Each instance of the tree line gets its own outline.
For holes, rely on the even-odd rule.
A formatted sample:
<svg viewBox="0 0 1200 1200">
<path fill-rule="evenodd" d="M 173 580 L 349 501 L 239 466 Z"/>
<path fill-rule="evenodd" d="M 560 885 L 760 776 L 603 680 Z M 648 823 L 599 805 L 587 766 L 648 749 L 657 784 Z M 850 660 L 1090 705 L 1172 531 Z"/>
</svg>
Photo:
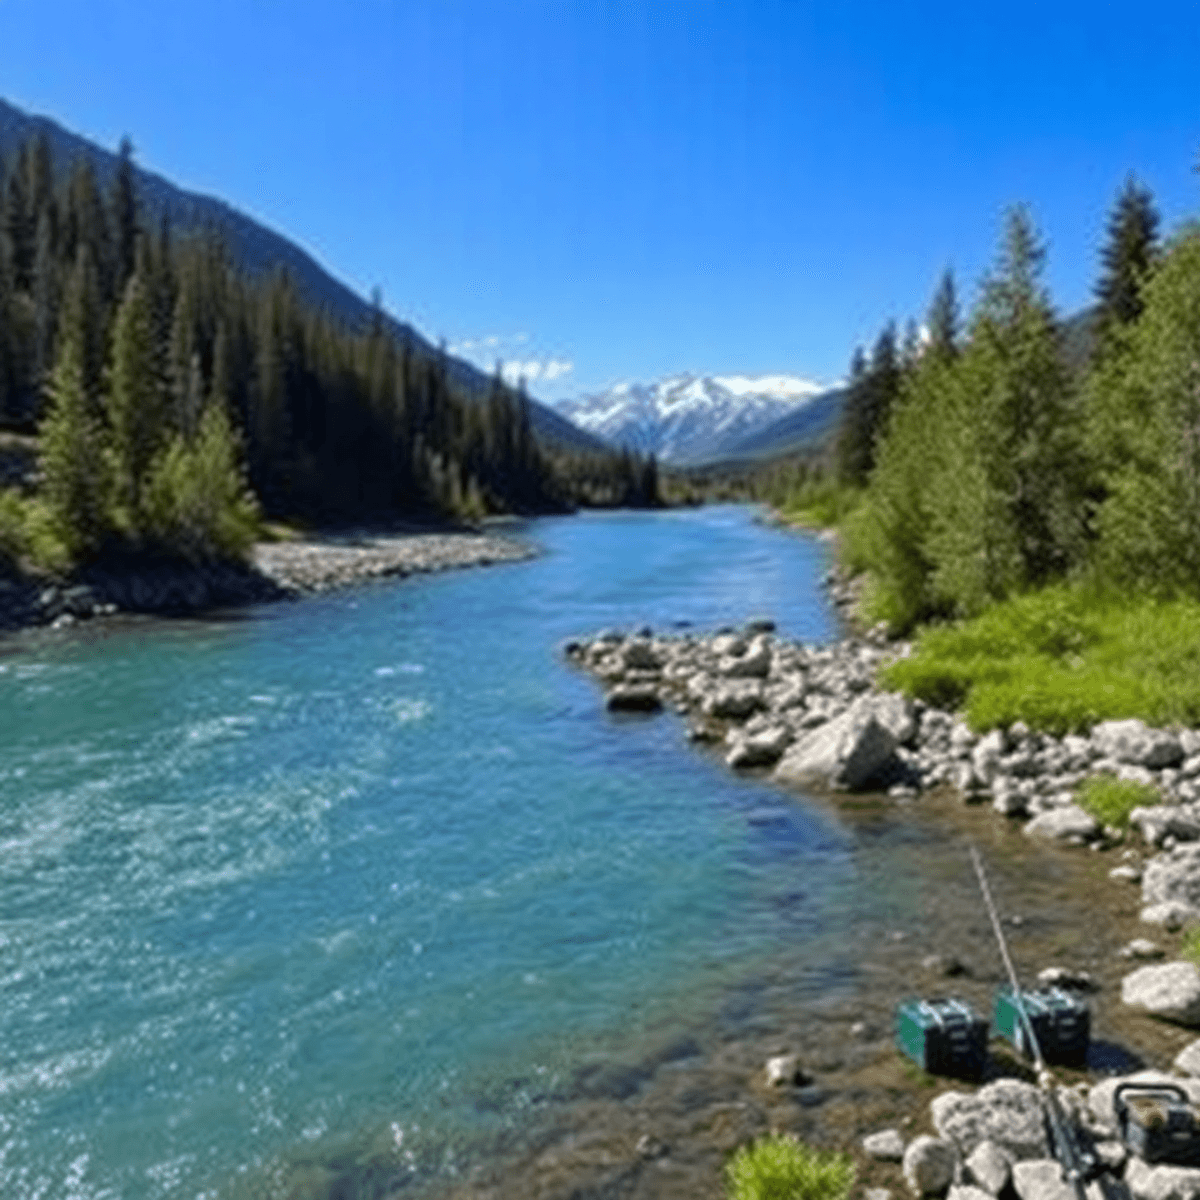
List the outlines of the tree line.
<svg viewBox="0 0 1200 1200">
<path fill-rule="evenodd" d="M 1046 249 L 1024 205 L 1009 210 L 994 266 L 982 283 L 977 303 L 964 323 L 952 273 L 943 275 L 923 324 L 898 340 L 894 323 L 884 328 L 869 355 L 855 351 L 841 426 L 822 480 L 809 463 L 799 483 L 838 492 L 848 564 L 870 574 L 869 608 L 900 631 L 924 620 L 973 616 L 989 604 L 1063 578 L 1157 594 L 1200 596 L 1200 228 L 1191 223 L 1164 244 L 1152 193 L 1130 176 L 1111 210 L 1092 312 L 1069 327 L 1059 319 L 1043 281 Z M 1090 348 L 1078 356 L 1081 330 Z"/>
<path fill-rule="evenodd" d="M 39 432 L 41 484 L 35 497 L 0 499 L 0 551 L 25 551 L 46 564 L 64 566 L 113 550 L 206 559 L 240 555 L 256 535 L 261 515 L 322 520 L 416 511 L 473 519 L 490 513 L 564 511 L 576 503 L 656 503 L 657 464 L 621 453 L 568 456 L 543 447 L 534 434 L 525 392 L 503 383 L 499 364 L 487 397 L 471 399 L 449 382 L 445 350 L 424 354 L 393 334 L 378 305 L 365 328 L 351 328 L 301 300 L 284 273 L 254 281 L 244 276 L 212 231 L 177 238 L 166 219 L 147 229 L 136 187 L 131 144 L 125 138 L 110 188 L 103 194 L 85 156 L 60 177 L 44 137 L 26 143 L 0 171 L 0 427 Z"/>
</svg>

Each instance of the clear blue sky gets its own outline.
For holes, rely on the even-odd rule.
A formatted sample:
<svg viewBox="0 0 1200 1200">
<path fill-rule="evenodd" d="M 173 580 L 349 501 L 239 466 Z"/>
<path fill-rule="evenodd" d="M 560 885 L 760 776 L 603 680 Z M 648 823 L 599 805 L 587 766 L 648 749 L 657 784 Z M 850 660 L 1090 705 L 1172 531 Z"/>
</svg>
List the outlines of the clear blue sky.
<svg viewBox="0 0 1200 1200">
<path fill-rule="evenodd" d="M 1088 304 L 1107 214 L 1127 171 L 1152 187 L 1168 230 L 1200 210 L 1200 11 L 1194 3 L 846 3 L 791 0 L 546 0 L 317 3 L 0 0 L 0 96 L 111 147 L 128 131 L 141 164 L 184 186 L 221 197 L 297 241 L 364 296 L 377 284 L 389 311 L 487 364 L 497 356 L 529 364 L 532 393 L 547 400 L 676 372 L 790 372 L 829 382 L 843 375 L 855 343 L 871 341 L 888 317 L 921 316 L 942 268 L 952 265 L 967 303 L 991 261 L 1004 208 L 1024 200 L 1049 244 L 1048 283 L 1062 312 Z"/>
</svg>

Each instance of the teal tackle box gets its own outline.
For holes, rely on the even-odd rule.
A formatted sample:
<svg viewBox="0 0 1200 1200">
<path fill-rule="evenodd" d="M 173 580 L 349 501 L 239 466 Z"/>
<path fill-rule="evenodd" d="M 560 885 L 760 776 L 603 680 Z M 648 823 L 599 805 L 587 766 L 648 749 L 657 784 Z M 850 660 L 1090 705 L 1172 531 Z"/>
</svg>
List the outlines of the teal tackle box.
<svg viewBox="0 0 1200 1200">
<path fill-rule="evenodd" d="M 924 1071 L 931 1074 L 976 1079 L 983 1073 L 987 1057 L 988 1023 L 965 1001 L 953 998 L 905 999 L 896 1008 L 896 1045 Z"/>
<path fill-rule="evenodd" d="M 1090 1010 L 1081 999 L 1057 987 L 1020 992 L 1021 1004 L 1031 1024 L 1043 1057 L 1046 1063 L 1081 1067 L 1086 1059 L 1090 1037 Z M 1012 1043 L 1018 1052 L 1032 1058 L 1032 1048 L 1028 1043 L 1028 1035 L 1011 989 L 1002 989 L 995 995 L 994 1024 L 998 1033 Z"/>
</svg>

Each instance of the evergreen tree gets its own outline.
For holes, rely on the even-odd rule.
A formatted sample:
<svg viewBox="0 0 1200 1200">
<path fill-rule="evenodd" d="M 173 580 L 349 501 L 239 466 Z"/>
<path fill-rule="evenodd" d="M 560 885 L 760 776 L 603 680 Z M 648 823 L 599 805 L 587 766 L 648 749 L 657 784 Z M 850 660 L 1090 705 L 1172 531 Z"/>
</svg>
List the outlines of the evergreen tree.
<svg viewBox="0 0 1200 1200">
<path fill-rule="evenodd" d="M 42 482 L 40 495 L 49 515 L 51 529 L 73 560 L 97 551 L 109 530 L 107 514 L 108 488 L 103 429 L 94 416 L 95 401 L 86 394 L 83 361 L 76 339 L 70 332 L 60 340 L 60 348 L 47 391 L 47 412 L 39 428 Z"/>
<path fill-rule="evenodd" d="M 140 277 L 136 273 L 129 281 L 115 319 L 112 342 L 112 366 L 107 408 L 111 437 L 116 502 L 123 522 L 132 534 L 141 531 L 141 493 L 149 466 L 162 443 L 166 433 L 162 399 L 162 391 L 149 297 Z"/>
<path fill-rule="evenodd" d="M 102 386 L 105 351 L 105 330 L 104 311 L 99 292 L 99 284 L 90 247 L 81 241 L 64 289 L 59 322 L 59 340 L 72 340 L 78 354 L 85 394 L 91 403 L 98 404 Z M 101 416 L 98 408 L 95 415 Z"/>
<path fill-rule="evenodd" d="M 928 331 L 928 350 L 934 354 L 950 359 L 957 353 L 960 328 L 960 315 L 953 273 L 948 267 L 943 274 L 930 306 L 927 319 Z"/>
<path fill-rule="evenodd" d="M 133 163 L 133 143 L 127 135 L 120 141 L 117 169 L 113 179 L 110 206 L 114 236 L 114 285 L 118 294 L 122 294 L 135 268 L 136 247 L 139 234 L 137 197 Z"/>
<path fill-rule="evenodd" d="M 1132 173 L 1127 178 L 1110 215 L 1108 226 L 1108 240 L 1101 253 L 1103 268 L 1096 290 L 1102 334 L 1109 332 L 1114 324 L 1126 325 L 1136 320 L 1143 308 L 1142 288 L 1157 253 L 1159 217 L 1150 190 L 1139 186 Z"/>
</svg>

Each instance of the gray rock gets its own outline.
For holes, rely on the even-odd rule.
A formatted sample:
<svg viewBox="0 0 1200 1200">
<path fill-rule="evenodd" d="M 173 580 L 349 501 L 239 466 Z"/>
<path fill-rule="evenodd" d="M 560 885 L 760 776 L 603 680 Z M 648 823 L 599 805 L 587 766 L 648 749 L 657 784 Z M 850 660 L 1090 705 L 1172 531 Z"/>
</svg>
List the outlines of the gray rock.
<svg viewBox="0 0 1200 1200">
<path fill-rule="evenodd" d="M 1185 729 L 1180 732 L 1179 736 L 1182 749 L 1187 757 L 1200 756 L 1200 730 L 1192 729 Z"/>
<path fill-rule="evenodd" d="M 764 637 L 759 637 L 741 654 L 723 656 L 718 663 L 718 673 L 729 678 L 766 678 L 770 671 L 772 656 L 770 641 Z"/>
<path fill-rule="evenodd" d="M 1200 1039 L 1192 1042 L 1177 1054 L 1172 1065 L 1178 1071 L 1189 1076 L 1200 1077 Z"/>
<path fill-rule="evenodd" d="M 957 1158 L 954 1145 L 942 1139 L 923 1135 L 914 1139 L 904 1151 L 902 1170 L 905 1179 L 913 1193 L 918 1196 L 936 1195 L 946 1191 L 953 1179 Z"/>
<path fill-rule="evenodd" d="M 989 784 L 999 772 L 999 763 L 1008 746 L 1003 730 L 996 729 L 991 731 L 978 741 L 972 750 L 971 759 L 976 776 Z"/>
<path fill-rule="evenodd" d="M 881 724 L 869 707 L 856 703 L 849 710 L 818 728 L 799 737 L 788 750 L 776 768 L 775 778 L 783 782 L 814 783 L 854 790 L 864 787 L 892 762 L 897 743 L 893 735 Z"/>
<path fill-rule="evenodd" d="M 1125 959 L 1144 960 L 1161 959 L 1164 955 L 1164 951 L 1155 943 L 1145 938 L 1138 938 L 1132 940 L 1118 952 L 1118 956 Z"/>
<path fill-rule="evenodd" d="M 1129 1006 L 1141 1008 L 1152 1015 L 1188 1026 L 1200 1024 L 1200 972 L 1191 962 L 1175 962 L 1167 964 L 1143 967 L 1124 977 L 1121 992 L 1122 1002 Z"/>
<path fill-rule="evenodd" d="M 1109 873 L 1110 879 L 1137 884 L 1142 880 L 1142 872 L 1139 867 L 1127 863 L 1113 868 Z"/>
<path fill-rule="evenodd" d="M 1126 1165 L 1124 1179 L 1133 1200 L 1200 1200 L 1200 1169 L 1170 1165 L 1151 1166 L 1136 1156 L 1131 1156 Z"/>
<path fill-rule="evenodd" d="M 1187 808 L 1177 805 L 1153 805 L 1134 808 L 1129 815 L 1129 822 L 1137 828 L 1146 842 L 1156 846 L 1161 844 L 1167 836 L 1173 836 L 1179 842 L 1190 842 L 1200 839 L 1200 817 Z"/>
<path fill-rule="evenodd" d="M 763 707 L 762 684 L 756 681 L 745 680 L 732 682 L 719 686 L 706 695 L 702 703 L 702 709 L 706 715 L 720 719 L 744 719 Z"/>
<path fill-rule="evenodd" d="M 946 1200 L 991 1200 L 994 1194 L 980 1187 L 968 1184 L 952 1185 L 947 1193 Z"/>
<path fill-rule="evenodd" d="M 1021 1200 L 1075 1200 L 1074 1188 L 1064 1179 L 1061 1165 L 1054 1158 L 1016 1162 L 1012 1168 L 1012 1180 L 1014 1189 Z"/>
<path fill-rule="evenodd" d="M 869 1156 L 878 1160 L 900 1162 L 904 1155 L 905 1145 L 902 1137 L 898 1130 L 891 1128 L 869 1135 L 863 1139 L 862 1144 L 864 1150 Z"/>
<path fill-rule="evenodd" d="M 990 1140 L 984 1140 L 978 1144 L 966 1160 L 967 1174 L 972 1181 L 992 1196 L 998 1196 L 1004 1189 L 1010 1179 L 1011 1160 L 1008 1154 L 1000 1147 Z"/>
<path fill-rule="evenodd" d="M 756 733 L 735 739 L 733 746 L 726 758 L 727 765 L 737 768 L 768 766 L 776 762 L 792 740 L 792 732 L 785 726 L 773 726 Z"/>
<path fill-rule="evenodd" d="M 1144 904 L 1151 905 L 1172 901 L 1181 903 L 1200 913 L 1200 845 L 1191 844 L 1177 847 L 1152 859 L 1144 868 L 1142 883 L 1142 898 Z"/>
<path fill-rule="evenodd" d="M 643 638 L 633 638 L 624 643 L 619 652 L 626 668 L 633 669 L 659 669 L 661 665 L 661 660 L 650 641 Z"/>
<path fill-rule="evenodd" d="M 993 799 L 992 808 L 1002 815 L 1008 817 L 1017 818 L 1024 817 L 1028 810 L 1028 798 L 1014 786 L 1012 782 L 1004 777 L 998 777 L 992 785 Z"/>
<path fill-rule="evenodd" d="M 1141 720 L 1103 721 L 1092 729 L 1091 739 L 1101 756 L 1122 762 L 1153 769 L 1178 765 L 1185 757 L 1179 736 L 1166 731 L 1149 728 Z"/>
<path fill-rule="evenodd" d="M 1036 1086 L 1013 1079 L 1001 1079 L 987 1085 L 975 1093 L 947 1092 L 935 1098 L 930 1105 L 934 1126 L 939 1135 L 954 1142 L 962 1155 L 969 1156 L 982 1141 L 992 1141 L 1015 1161 L 1046 1157 L 1050 1152 L 1045 1131 L 1041 1096 Z"/>
<path fill-rule="evenodd" d="M 904 746 L 911 745 L 917 734 L 917 724 L 913 703 L 908 697 L 897 693 L 879 693 L 860 701 L 864 708 L 868 708 L 878 721 L 893 737 L 897 745 Z"/>
<path fill-rule="evenodd" d="M 868 1188 L 863 1193 L 863 1200 L 892 1200 L 892 1192 L 886 1188 Z"/>
<path fill-rule="evenodd" d="M 650 684 L 618 684 L 608 694 L 606 703 L 609 711 L 656 711 L 662 708 L 662 702 L 656 688 Z"/>
<path fill-rule="evenodd" d="M 795 1054 L 783 1054 L 768 1059 L 765 1065 L 765 1075 L 768 1086 L 775 1087 L 783 1087 L 800 1086 L 811 1082 L 811 1078 L 801 1069 L 799 1056 Z"/>
<path fill-rule="evenodd" d="M 1200 916 L 1200 911 L 1180 901 L 1166 901 L 1161 903 L 1148 906 L 1142 909 L 1139 918 L 1142 922 L 1161 926 L 1168 930 L 1176 930 Z"/>
<path fill-rule="evenodd" d="M 1099 990 L 1099 986 L 1087 971 L 1072 970 L 1058 966 L 1051 966 L 1039 972 L 1037 977 L 1039 984 L 1045 987 L 1056 987 L 1074 991 L 1093 992 Z"/>
<path fill-rule="evenodd" d="M 1095 818 L 1077 805 L 1072 804 L 1065 807 L 1059 807 L 1048 810 L 1035 817 L 1025 825 L 1024 832 L 1031 836 L 1041 836 L 1059 839 L 1074 838 L 1089 840 L 1100 834 L 1100 827 Z"/>
</svg>

